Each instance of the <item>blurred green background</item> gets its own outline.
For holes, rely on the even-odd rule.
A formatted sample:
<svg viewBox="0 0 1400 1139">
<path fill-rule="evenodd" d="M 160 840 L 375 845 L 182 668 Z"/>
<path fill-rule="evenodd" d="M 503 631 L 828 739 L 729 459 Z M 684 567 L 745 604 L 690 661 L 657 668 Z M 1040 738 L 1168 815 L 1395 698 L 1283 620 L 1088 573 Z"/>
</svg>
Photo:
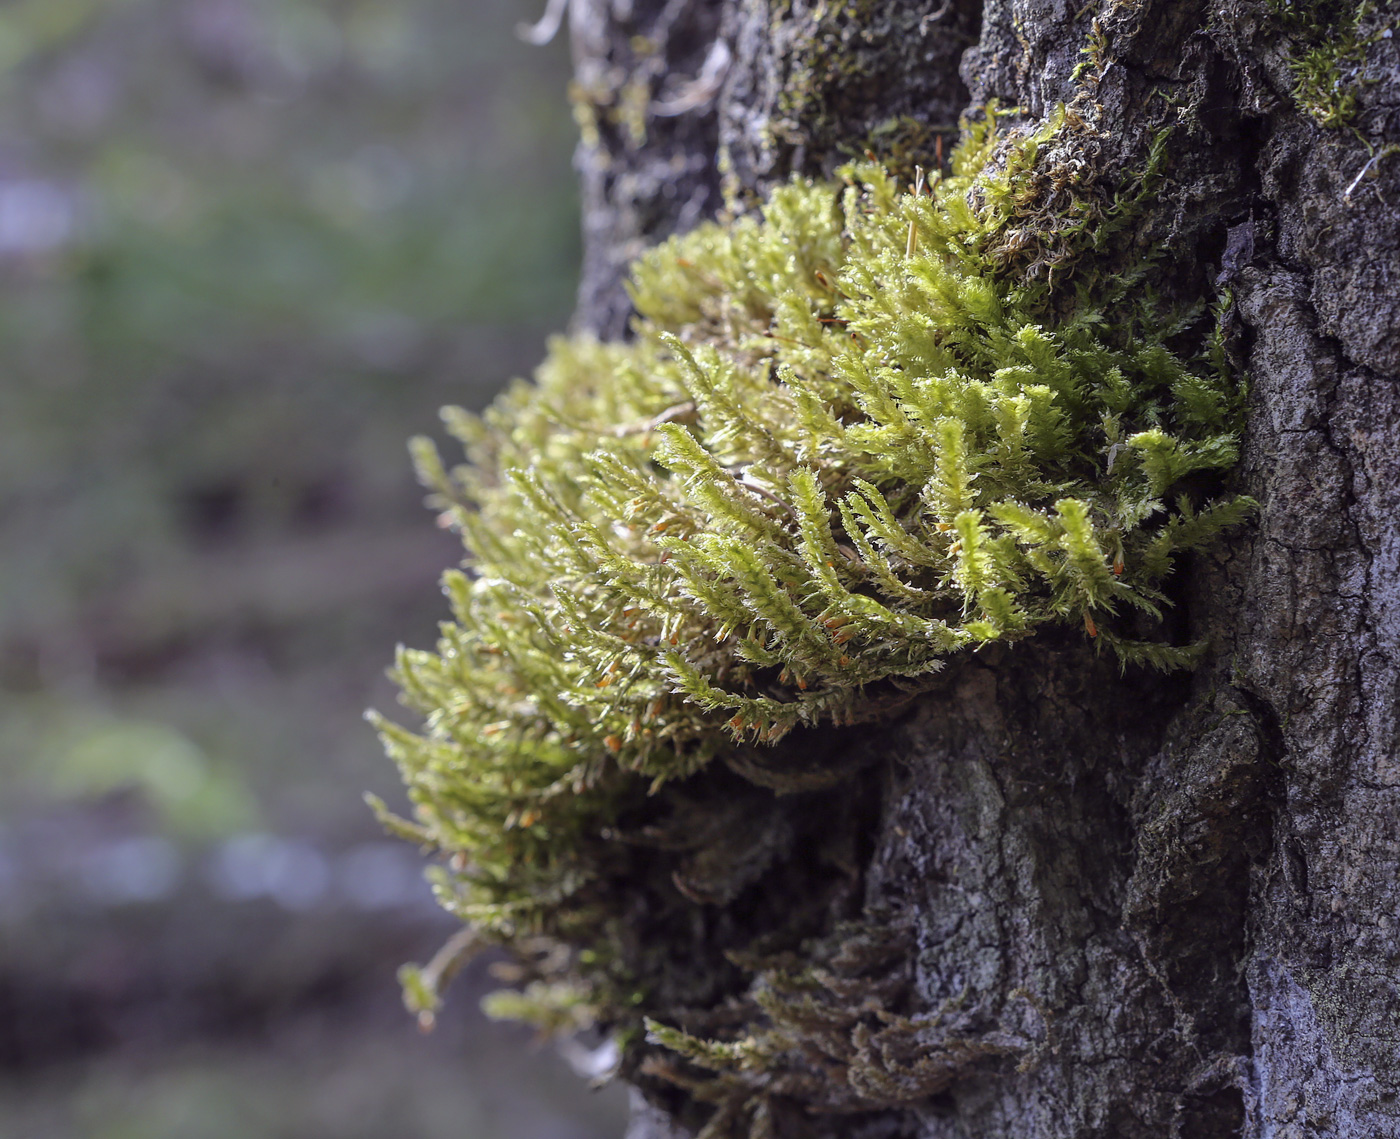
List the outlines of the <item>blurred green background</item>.
<svg viewBox="0 0 1400 1139">
<path fill-rule="evenodd" d="M 540 15 L 534 0 L 11 0 L 0 8 L 0 1138 L 49 1139 L 357 1138 L 588 1139 L 621 1134 L 620 1092 L 590 1093 L 556 1053 L 479 1017 L 474 999 L 491 981 L 476 967 L 431 1037 L 420 1037 L 397 1004 L 394 968 L 429 956 L 453 926 L 425 899 L 416 852 L 382 840 L 361 801 L 367 790 L 397 802 L 397 781 L 359 713 L 394 701 L 382 674 L 397 641 L 428 644 L 443 610 L 434 582 L 458 545 L 433 525 L 407 467 L 404 439 L 434 427 L 441 403 L 483 404 L 507 377 L 528 371 L 571 308 L 579 254 L 565 47 L 521 44 L 514 27 Z"/>
</svg>

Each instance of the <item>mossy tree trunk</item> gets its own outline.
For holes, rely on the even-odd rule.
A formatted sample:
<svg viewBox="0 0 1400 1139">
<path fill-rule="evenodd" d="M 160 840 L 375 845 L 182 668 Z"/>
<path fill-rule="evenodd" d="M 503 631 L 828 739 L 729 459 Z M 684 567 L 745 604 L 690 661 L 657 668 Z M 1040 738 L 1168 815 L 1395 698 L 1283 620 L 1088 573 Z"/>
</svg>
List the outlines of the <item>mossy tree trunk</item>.
<svg viewBox="0 0 1400 1139">
<path fill-rule="evenodd" d="M 1022 1064 L 970 1062 L 903 1110 L 860 1121 L 780 1112 L 768 1123 L 779 1136 L 1219 1137 L 1400 1136 L 1400 260 L 1400 156 L 1387 149 L 1400 132 L 1400 37 L 1395 6 L 1331 3 L 1009 0 L 572 0 L 587 247 L 579 326 L 619 336 L 628 318 L 622 271 L 644 244 L 754 197 L 791 173 L 822 174 L 867 149 L 899 165 L 936 162 L 960 115 L 996 100 L 1036 121 L 1086 92 L 1094 115 L 1083 158 L 1107 174 L 1133 168 L 1153 133 L 1173 125 L 1171 163 L 1151 220 L 1187 291 L 1227 285 L 1252 404 L 1237 488 L 1262 503 L 1255 526 L 1182 570 L 1176 620 L 1213 646 L 1205 666 L 1186 678 L 1118 668 L 1080 638 L 1046 636 L 953 664 L 940 688 L 897 722 L 849 741 L 869 802 L 856 868 L 866 910 L 896 913 L 912 925 L 912 986 L 922 1009 L 1024 1007 L 1022 1029 L 1040 1042 Z M 644 1077 L 634 1139 L 686 1134 L 695 1120 L 668 1121 L 665 1090 Z M 691 945 L 657 946 L 685 972 Z M 798 807 L 772 808 L 789 835 Z"/>
</svg>

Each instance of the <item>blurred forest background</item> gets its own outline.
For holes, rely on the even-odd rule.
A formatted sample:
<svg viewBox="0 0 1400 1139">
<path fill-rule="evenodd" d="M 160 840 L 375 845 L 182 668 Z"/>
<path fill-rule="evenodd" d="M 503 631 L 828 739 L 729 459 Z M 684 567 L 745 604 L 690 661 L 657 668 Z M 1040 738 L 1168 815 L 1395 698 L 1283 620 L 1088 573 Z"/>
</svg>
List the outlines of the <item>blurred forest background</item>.
<svg viewBox="0 0 1400 1139">
<path fill-rule="evenodd" d="M 393 689 L 381 678 L 397 641 L 428 645 L 443 611 L 435 579 L 458 555 L 456 540 L 434 528 L 407 466 L 405 438 L 434 427 L 439 404 L 482 405 L 509 376 L 528 372 L 572 306 L 579 246 L 564 46 L 527 47 L 513 29 L 539 15 L 539 0 L 10 0 L 0 8 L 0 1135 L 7 1139 L 601 1139 L 622 1134 L 620 1092 L 591 1093 L 553 1050 L 530 1051 L 528 1034 L 483 1020 L 474 999 L 491 981 L 477 968 L 427 1038 L 399 1007 L 395 967 L 430 955 L 454 927 L 428 900 L 416 851 L 381 836 L 360 798 L 368 790 L 400 803 L 396 778 L 359 714 L 370 704 L 392 711 Z"/>
</svg>

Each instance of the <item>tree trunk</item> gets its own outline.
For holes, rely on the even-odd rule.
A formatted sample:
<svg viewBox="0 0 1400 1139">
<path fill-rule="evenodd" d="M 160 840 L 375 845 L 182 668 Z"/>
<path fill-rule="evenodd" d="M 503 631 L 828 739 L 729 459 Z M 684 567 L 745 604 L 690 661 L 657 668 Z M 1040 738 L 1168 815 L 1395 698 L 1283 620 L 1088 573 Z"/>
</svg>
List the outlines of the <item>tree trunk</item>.
<svg viewBox="0 0 1400 1139">
<path fill-rule="evenodd" d="M 1037 1043 L 1019 1064 L 967 1062 L 942 1089 L 877 1118 L 842 1119 L 795 1111 L 769 1121 L 774 1134 L 1211 1139 L 1400 1136 L 1400 605 L 1400 157 L 1388 150 L 1400 124 L 1400 36 L 1395 5 L 1362 6 L 1358 47 L 1336 58 L 1337 91 L 1356 101 L 1330 119 L 1299 84 L 1305 52 L 1357 16 L 1351 1 L 989 0 L 572 0 L 587 244 L 578 325 L 611 336 L 626 329 L 625 265 L 645 244 L 725 209 L 738 209 L 790 173 L 821 175 L 868 149 L 898 164 L 938 161 L 959 117 L 995 100 L 1036 122 L 1078 95 L 1095 113 L 1095 161 L 1106 171 L 1131 169 L 1153 132 L 1172 124 L 1172 163 L 1153 220 L 1188 286 L 1227 285 L 1252 397 L 1237 488 L 1261 502 L 1255 525 L 1182 569 L 1178 620 L 1213 649 L 1191 677 L 1118 670 L 1074 638 L 1043 637 L 961 661 L 910 715 L 856 742 L 874 798 L 861 850 L 860 887 L 866 913 L 899 913 L 910 926 L 912 988 L 920 1009 L 989 1008 Z M 632 1139 L 686 1136 L 697 1122 L 644 1077 Z"/>
</svg>

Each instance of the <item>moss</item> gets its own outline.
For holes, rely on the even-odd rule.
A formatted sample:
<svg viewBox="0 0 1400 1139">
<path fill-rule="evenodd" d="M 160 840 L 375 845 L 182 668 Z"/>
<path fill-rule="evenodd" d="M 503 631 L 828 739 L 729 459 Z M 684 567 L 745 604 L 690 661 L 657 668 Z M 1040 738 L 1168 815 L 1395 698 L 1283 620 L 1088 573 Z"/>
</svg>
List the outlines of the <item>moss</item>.
<svg viewBox="0 0 1400 1139">
<path fill-rule="evenodd" d="M 733 1040 L 707 1040 L 648 1019 L 648 1040 L 666 1052 L 649 1060 L 645 1072 L 681 1086 L 716 1109 L 711 1125 L 716 1135 L 761 1133 L 775 1087 L 812 1111 L 847 1116 L 915 1103 L 943 1092 L 972 1070 L 1009 1059 L 1033 1060 L 1038 1046 L 1015 1028 L 997 1023 L 961 997 L 930 1013 L 911 1017 L 896 1011 L 907 999 L 911 945 L 907 932 L 897 924 L 851 923 L 803 944 L 799 952 L 764 957 L 737 955 L 754 977 L 743 999 L 747 1031 Z M 1036 1002 L 1019 992 L 1002 1019 L 1032 1022 L 1043 1037 L 1044 1019 Z"/>
<path fill-rule="evenodd" d="M 1394 30 L 1394 22 L 1380 19 L 1381 10 L 1392 5 L 1366 0 L 1268 0 L 1269 13 L 1284 30 L 1290 41 L 1290 67 L 1295 83 L 1292 94 L 1300 109 L 1323 128 L 1352 126 L 1359 107 L 1360 90 L 1367 81 L 1365 74 L 1368 48 Z"/>
<path fill-rule="evenodd" d="M 948 660 L 1060 626 L 1128 664 L 1188 668 L 1204 647 L 1169 643 L 1160 630 L 1173 565 L 1245 516 L 1250 503 L 1218 492 L 1219 476 L 1235 462 L 1242 395 L 1203 307 L 1171 308 L 1154 296 L 1150 258 L 1111 276 L 1083 255 L 1124 236 L 1165 160 L 1160 144 L 1119 194 L 1093 197 L 1073 153 L 1086 127 L 1068 110 L 1034 133 L 999 135 L 995 112 L 967 128 L 948 175 L 905 192 L 875 163 L 847 167 L 838 183 L 793 181 L 775 191 L 760 213 L 671 239 L 634 266 L 635 339 L 622 344 L 558 339 L 533 384 L 518 383 L 480 418 L 450 408 L 445 419 L 470 461 L 449 471 L 426 441 L 414 444 L 421 475 L 469 549 L 466 567 L 445 578 L 454 613 L 435 652 L 402 651 L 395 671 L 407 703 L 427 717 L 422 733 L 378 721 L 415 804 L 416 819 L 389 825 L 448 858 L 435 874 L 439 899 L 487 940 L 514 947 L 537 984 L 507 1009 L 552 1026 L 594 1019 L 625 1034 L 640 1057 L 640 1016 L 657 1010 L 645 953 L 620 947 L 643 847 L 696 852 L 655 891 L 677 915 L 729 904 L 770 870 L 800 825 L 734 785 L 736 776 L 779 792 L 807 792 L 851 775 L 808 744 L 799 752 L 774 745 L 796 730 L 882 720 L 926 690 Z M 863 966 L 792 982 L 785 968 L 729 955 L 729 993 L 747 992 L 722 1040 L 652 1026 L 653 1045 L 670 1046 L 715 1075 L 670 1071 L 694 1098 L 756 1125 L 768 1102 L 745 1072 L 789 1070 L 819 1026 L 835 1017 L 856 1108 L 887 1106 L 934 1092 L 966 1067 L 1025 1050 L 1027 1041 L 951 1009 L 919 1022 L 861 992 L 884 984 Z M 807 960 L 854 960 L 842 942 L 808 948 Z M 408 974 L 418 1006 L 430 1010 L 436 994 L 422 972 Z"/>
</svg>

